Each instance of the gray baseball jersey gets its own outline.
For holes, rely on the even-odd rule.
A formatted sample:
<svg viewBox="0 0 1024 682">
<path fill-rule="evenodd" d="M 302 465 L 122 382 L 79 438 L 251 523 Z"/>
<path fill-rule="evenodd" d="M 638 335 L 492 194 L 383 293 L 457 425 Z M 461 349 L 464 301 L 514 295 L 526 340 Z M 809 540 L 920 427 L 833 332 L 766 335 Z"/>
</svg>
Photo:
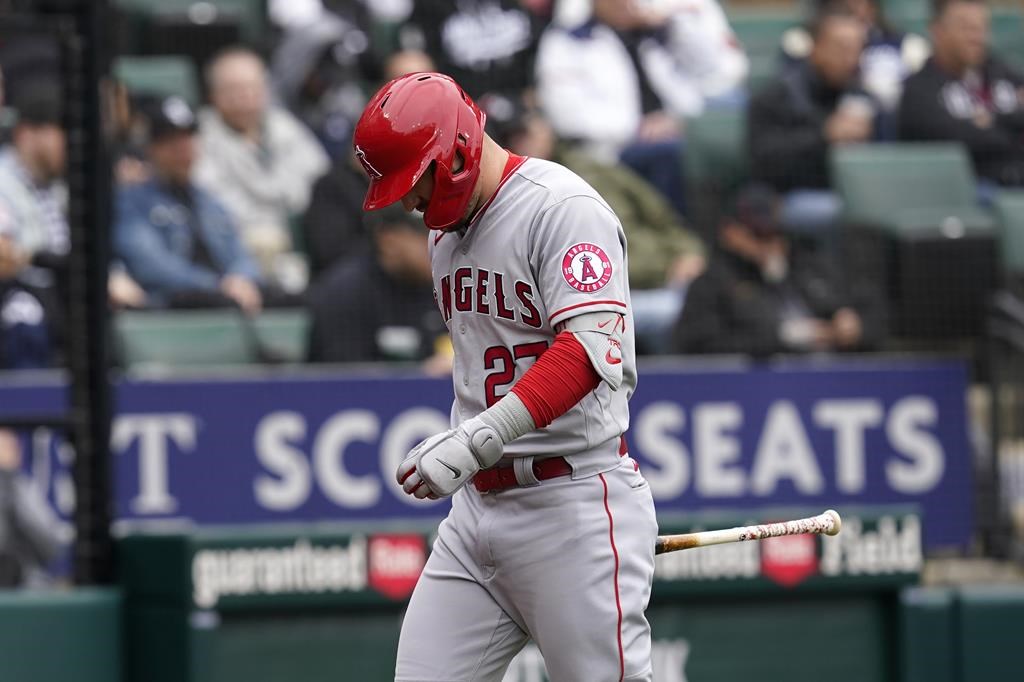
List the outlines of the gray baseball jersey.
<svg viewBox="0 0 1024 682">
<path fill-rule="evenodd" d="M 580 313 L 606 311 L 624 314 L 627 332 L 622 338 L 623 385 L 616 392 L 604 384 L 547 427 L 525 435 L 506 446 L 506 456 L 580 452 L 608 443 L 618 449 L 618 438 L 629 427 L 628 401 L 636 385 L 635 357 L 627 278 L 626 241 L 620 223 L 607 203 L 583 180 L 559 164 L 529 158 L 511 174 L 462 237 L 455 232 L 431 237 L 431 254 L 436 296 L 441 313 L 449 329 L 455 351 L 453 371 L 455 394 L 451 425 L 475 416 L 501 398 L 552 342 L 559 324 Z"/>
<path fill-rule="evenodd" d="M 506 394 L 553 341 L 561 323 L 585 312 L 621 312 L 626 322 L 621 338 L 622 384 L 615 392 L 605 382 L 551 424 L 506 444 L 506 456 L 520 463 L 562 455 L 569 463 L 573 474 L 482 494 L 471 483 L 458 491 L 407 610 L 399 645 L 395 680 L 402 682 L 500 681 L 512 657 L 532 638 L 542 652 L 550 678 L 559 682 L 651 680 L 649 627 L 644 614 L 649 599 L 657 528 L 650 488 L 633 461 L 619 449 L 629 422 L 628 401 L 637 383 L 624 234 L 613 211 L 590 186 L 566 168 L 544 160 L 511 158 L 501 185 L 464 231 L 429 235 L 436 300 L 455 346 L 453 426 L 482 412 Z"/>
</svg>

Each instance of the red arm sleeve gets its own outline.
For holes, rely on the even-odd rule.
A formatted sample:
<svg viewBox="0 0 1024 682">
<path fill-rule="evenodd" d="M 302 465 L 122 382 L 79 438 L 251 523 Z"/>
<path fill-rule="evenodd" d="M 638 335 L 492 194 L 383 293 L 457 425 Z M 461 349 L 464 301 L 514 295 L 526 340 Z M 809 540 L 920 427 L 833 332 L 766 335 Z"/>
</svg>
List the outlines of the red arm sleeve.
<svg viewBox="0 0 1024 682">
<path fill-rule="evenodd" d="M 570 409 L 600 384 L 601 380 L 591 363 L 583 347 L 571 332 L 563 331 L 556 336 L 553 345 L 544 352 L 530 369 L 510 388 L 520 399 L 529 411 L 537 428 L 543 428 Z"/>
</svg>

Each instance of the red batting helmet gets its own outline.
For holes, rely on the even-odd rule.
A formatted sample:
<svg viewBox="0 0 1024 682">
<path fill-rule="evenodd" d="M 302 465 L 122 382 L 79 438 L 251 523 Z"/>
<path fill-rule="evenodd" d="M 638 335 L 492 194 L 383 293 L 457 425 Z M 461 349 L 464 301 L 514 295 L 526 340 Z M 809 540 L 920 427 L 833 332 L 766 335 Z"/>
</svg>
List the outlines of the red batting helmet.
<svg viewBox="0 0 1024 682">
<path fill-rule="evenodd" d="M 364 210 L 375 210 L 398 201 L 409 192 L 430 166 L 434 164 L 434 190 L 424 215 L 424 222 L 430 229 L 447 230 L 455 228 L 465 215 L 480 169 L 480 161 L 483 145 L 485 115 L 453 79 L 439 73 L 414 73 L 397 78 L 384 85 L 369 102 L 355 128 L 353 142 L 357 156 L 370 178 L 370 185 L 364 201 Z M 462 167 L 457 173 L 452 170 L 457 155 L 462 158 Z"/>
</svg>

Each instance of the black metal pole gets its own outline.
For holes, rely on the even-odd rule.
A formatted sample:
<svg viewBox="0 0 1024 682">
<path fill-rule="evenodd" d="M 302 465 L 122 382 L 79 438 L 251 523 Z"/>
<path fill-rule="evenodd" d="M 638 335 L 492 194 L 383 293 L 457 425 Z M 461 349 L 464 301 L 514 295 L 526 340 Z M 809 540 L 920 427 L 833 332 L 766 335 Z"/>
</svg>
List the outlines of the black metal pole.
<svg viewBox="0 0 1024 682">
<path fill-rule="evenodd" d="M 68 141 L 69 217 L 72 253 L 69 270 L 68 360 L 72 378 L 70 401 L 71 436 L 76 455 L 73 471 L 76 496 L 75 528 L 77 533 L 72 560 L 75 584 L 105 584 L 113 581 L 113 548 L 110 530 L 112 515 L 112 488 L 109 444 L 112 413 L 112 393 L 108 376 L 109 319 L 107 285 L 110 250 L 109 229 L 111 217 L 111 164 L 103 119 L 104 99 L 101 88 L 109 71 L 108 16 L 106 0 L 83 0 L 69 4 L 75 27 L 67 41 L 66 98 Z"/>
</svg>

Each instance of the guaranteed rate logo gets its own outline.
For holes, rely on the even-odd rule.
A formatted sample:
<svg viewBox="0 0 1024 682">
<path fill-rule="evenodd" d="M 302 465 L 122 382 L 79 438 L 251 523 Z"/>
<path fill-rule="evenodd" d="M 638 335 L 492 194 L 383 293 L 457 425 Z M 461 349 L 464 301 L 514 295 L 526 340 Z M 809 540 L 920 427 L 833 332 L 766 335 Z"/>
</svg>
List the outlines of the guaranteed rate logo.
<svg viewBox="0 0 1024 682">
<path fill-rule="evenodd" d="M 369 542 L 369 584 L 372 589 L 394 600 L 401 600 L 410 596 L 425 565 L 427 552 L 425 536 L 413 534 L 400 535 L 389 534 L 373 535 Z"/>
<path fill-rule="evenodd" d="M 282 546 L 211 549 L 200 550 L 192 558 L 193 601 L 198 608 L 214 609 L 221 599 L 227 597 L 248 597 L 260 595 L 291 595 L 307 593 L 318 594 L 363 591 L 367 585 L 367 543 L 365 538 L 356 536 L 346 545 L 313 545 L 307 538 L 299 538 L 292 545 Z"/>
</svg>

